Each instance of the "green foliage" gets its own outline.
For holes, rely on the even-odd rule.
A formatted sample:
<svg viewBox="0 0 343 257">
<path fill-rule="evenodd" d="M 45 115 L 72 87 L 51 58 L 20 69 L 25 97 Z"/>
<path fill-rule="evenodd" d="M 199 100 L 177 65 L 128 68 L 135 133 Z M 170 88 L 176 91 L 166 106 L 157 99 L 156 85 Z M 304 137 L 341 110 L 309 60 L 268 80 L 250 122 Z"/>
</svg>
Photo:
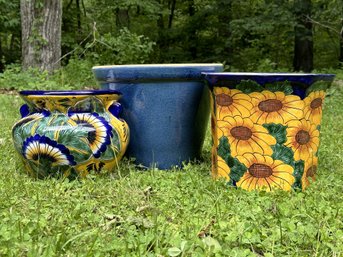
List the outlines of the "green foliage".
<svg viewBox="0 0 343 257">
<path fill-rule="evenodd" d="M 16 65 L 8 66 L 4 73 L 0 73 L 0 88 L 9 90 L 13 89 L 20 90 L 30 90 L 28 89 L 36 90 L 40 89 L 41 90 L 49 90 L 58 87 L 57 83 L 53 81 L 49 80 L 49 76 L 47 72 L 42 72 L 37 69 L 30 69 L 27 71 L 23 72 L 20 66 Z"/>
<path fill-rule="evenodd" d="M 130 32 L 127 28 L 124 28 L 119 31 L 118 35 L 114 35 L 110 33 L 102 34 L 99 39 L 95 39 L 95 41 L 86 45 L 86 49 L 92 52 L 84 52 L 86 58 L 90 60 L 94 63 L 101 64 L 118 64 L 141 63 L 145 63 L 148 59 L 153 50 L 154 43 L 150 41 L 147 37 Z"/>
</svg>

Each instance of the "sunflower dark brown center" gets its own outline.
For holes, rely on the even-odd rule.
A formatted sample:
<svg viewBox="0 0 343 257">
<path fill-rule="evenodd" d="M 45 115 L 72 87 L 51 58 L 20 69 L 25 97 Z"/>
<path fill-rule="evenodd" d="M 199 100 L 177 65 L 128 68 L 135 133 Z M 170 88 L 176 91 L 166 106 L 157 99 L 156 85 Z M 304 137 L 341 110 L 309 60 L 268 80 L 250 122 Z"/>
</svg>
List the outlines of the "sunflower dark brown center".
<svg viewBox="0 0 343 257">
<path fill-rule="evenodd" d="M 242 126 L 235 126 L 237 127 L 233 127 L 230 131 L 231 135 L 235 138 L 239 140 L 247 140 L 251 138 L 252 134 L 251 128 L 250 130 L 249 128 Z"/>
<path fill-rule="evenodd" d="M 252 176 L 256 178 L 266 178 L 272 175 L 273 171 L 272 168 L 264 164 L 260 164 L 256 163 L 252 165 L 251 165 L 248 170 L 251 175 Z"/>
<path fill-rule="evenodd" d="M 321 98 L 317 98 L 315 99 L 311 102 L 310 107 L 313 109 L 315 109 L 322 106 L 322 100 Z"/>
<path fill-rule="evenodd" d="M 295 137 L 296 142 L 300 144 L 301 145 L 307 144 L 310 140 L 310 135 L 307 131 L 303 130 L 299 130 L 301 131 L 298 131 Z"/>
<path fill-rule="evenodd" d="M 314 165 L 312 166 L 308 169 L 306 173 L 306 177 L 314 177 L 317 171 L 317 167 L 318 166 Z"/>
<path fill-rule="evenodd" d="M 258 105 L 258 107 L 261 111 L 270 113 L 271 112 L 276 112 L 282 109 L 283 105 L 281 101 L 276 99 L 267 99 L 269 100 L 261 101 Z"/>
<path fill-rule="evenodd" d="M 233 102 L 232 96 L 231 98 L 230 96 L 223 93 L 221 94 L 216 95 L 216 103 L 221 106 L 230 106 Z"/>
</svg>

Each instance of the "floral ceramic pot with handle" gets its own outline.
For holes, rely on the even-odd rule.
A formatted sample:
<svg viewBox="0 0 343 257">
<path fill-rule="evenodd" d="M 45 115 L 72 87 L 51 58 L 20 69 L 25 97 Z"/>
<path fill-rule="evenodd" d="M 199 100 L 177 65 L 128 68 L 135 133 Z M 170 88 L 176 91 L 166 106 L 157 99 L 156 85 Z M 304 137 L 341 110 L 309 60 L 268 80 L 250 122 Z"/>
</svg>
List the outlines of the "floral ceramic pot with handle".
<svg viewBox="0 0 343 257">
<path fill-rule="evenodd" d="M 122 108 L 118 101 L 122 95 L 115 90 L 89 90 L 87 91 L 21 91 L 20 95 L 26 103 L 20 109 L 22 119 L 15 123 L 12 129 L 12 135 L 15 147 L 21 158 L 28 173 L 36 178 L 53 177 L 84 177 L 91 171 L 98 172 L 102 170 L 112 170 L 125 153 L 129 139 L 129 128 L 125 121 L 119 118 Z"/>
<path fill-rule="evenodd" d="M 294 188 L 305 189 L 316 177 L 318 161 L 319 138 L 323 104 L 326 90 L 334 79 L 334 75 L 324 74 L 264 73 L 203 73 L 211 89 L 212 101 L 212 134 L 213 138 L 212 159 L 212 173 L 214 177 L 224 177 L 232 185 L 248 190 L 264 190 L 271 191 L 275 189 L 290 190 Z"/>
</svg>

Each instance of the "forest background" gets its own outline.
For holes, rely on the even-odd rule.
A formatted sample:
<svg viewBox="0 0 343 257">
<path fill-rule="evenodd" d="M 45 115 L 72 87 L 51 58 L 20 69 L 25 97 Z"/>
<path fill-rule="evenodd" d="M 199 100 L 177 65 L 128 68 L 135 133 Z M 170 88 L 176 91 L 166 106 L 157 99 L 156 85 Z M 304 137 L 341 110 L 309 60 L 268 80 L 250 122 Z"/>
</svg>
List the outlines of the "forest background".
<svg viewBox="0 0 343 257">
<path fill-rule="evenodd" d="M 17 89 L 30 87 L 37 88 L 43 86 L 47 88 L 76 88 L 94 86 L 95 82 L 90 71 L 93 65 L 147 63 L 218 62 L 225 63 L 225 71 L 277 71 L 332 72 L 339 73 L 343 62 L 343 1 L 339 0 L 187 0 L 65 0 L 61 1 L 41 0 L 16 0 L 12 1 L 0 0 L 0 87 Z"/>
</svg>

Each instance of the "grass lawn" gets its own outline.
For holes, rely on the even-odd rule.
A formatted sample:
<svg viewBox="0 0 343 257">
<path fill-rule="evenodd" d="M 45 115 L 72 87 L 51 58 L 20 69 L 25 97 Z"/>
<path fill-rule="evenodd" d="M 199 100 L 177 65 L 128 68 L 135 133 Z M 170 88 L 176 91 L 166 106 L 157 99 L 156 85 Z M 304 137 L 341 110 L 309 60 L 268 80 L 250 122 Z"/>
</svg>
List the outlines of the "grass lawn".
<svg viewBox="0 0 343 257">
<path fill-rule="evenodd" d="M 33 180 L 25 174 L 13 149 L 10 132 L 12 124 L 20 118 L 18 110 L 22 101 L 17 95 L 0 95 L 0 121 L 3 129 L 0 138 L 1 153 L 0 184 L 0 256 L 326 256 L 343 256 L 343 101 L 343 86 L 336 84 L 326 102 L 321 137 L 322 141 L 319 158 L 320 162 L 317 181 L 304 192 L 286 192 L 278 191 L 274 193 L 250 192 L 226 187 L 224 181 L 213 181 L 210 176 L 210 134 L 208 133 L 203 153 L 204 162 L 196 164 L 189 164 L 182 170 L 161 171 L 157 170 L 140 171 L 127 161 L 121 162 L 119 173 L 90 176 L 82 181 L 40 180 Z"/>
</svg>

